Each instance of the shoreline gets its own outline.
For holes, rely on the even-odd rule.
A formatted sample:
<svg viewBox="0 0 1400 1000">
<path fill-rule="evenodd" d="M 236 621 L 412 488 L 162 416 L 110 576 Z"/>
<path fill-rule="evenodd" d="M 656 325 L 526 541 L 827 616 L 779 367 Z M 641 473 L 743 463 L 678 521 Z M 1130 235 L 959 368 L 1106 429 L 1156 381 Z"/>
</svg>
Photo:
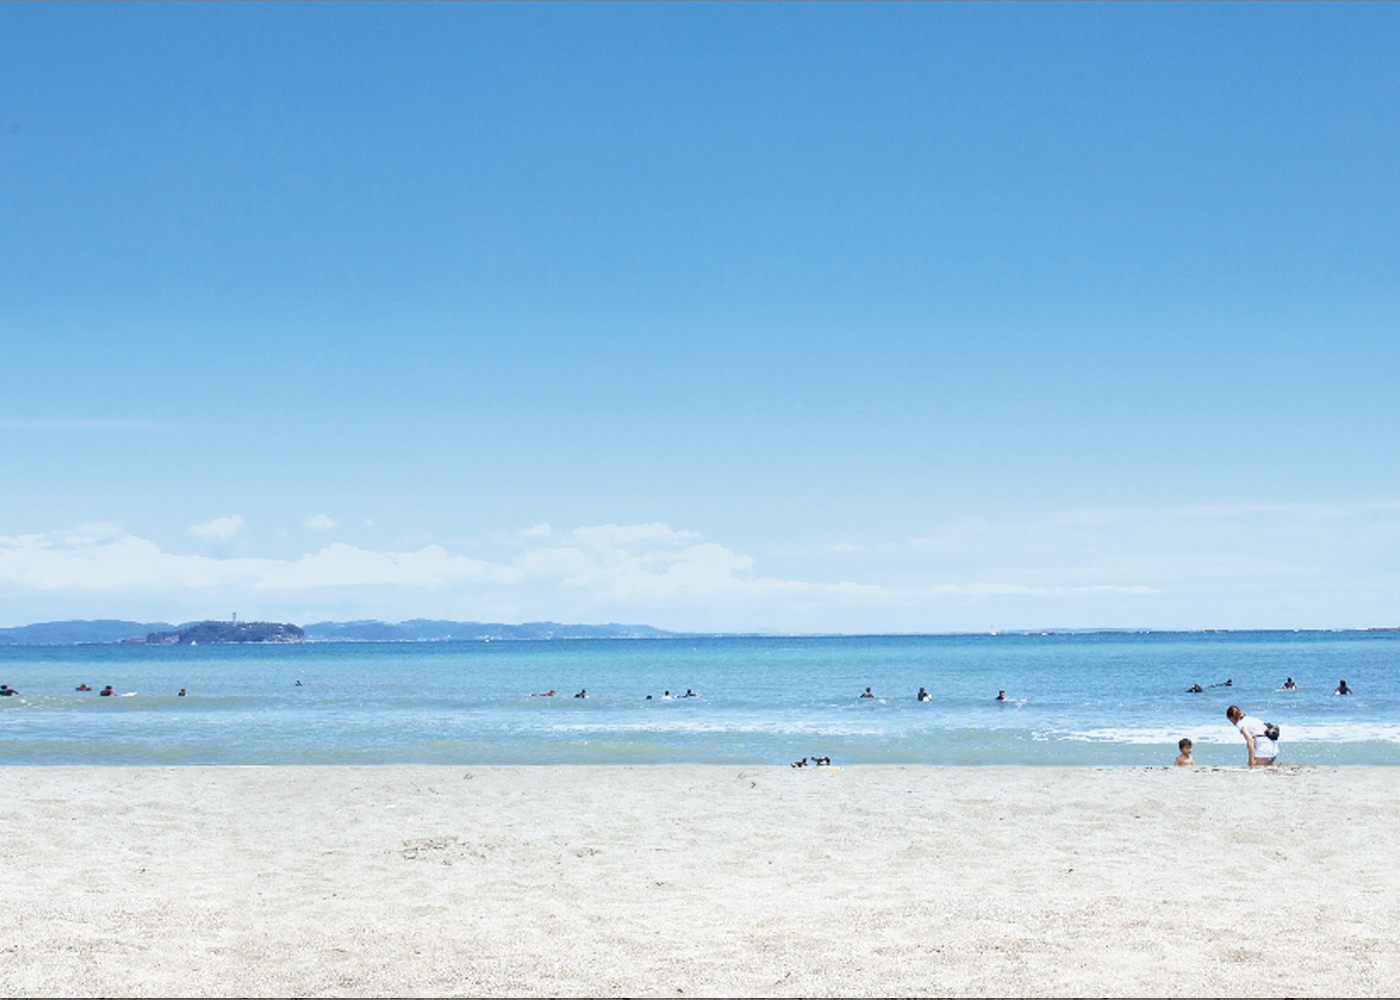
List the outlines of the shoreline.
<svg viewBox="0 0 1400 1000">
<path fill-rule="evenodd" d="M 1400 986 L 1400 948 L 1388 928 L 1399 914 L 1400 769 L 1388 766 L 1240 768 L 862 765 L 828 768 L 662 764 L 650 765 L 308 765 L 2 766 L 7 906 L 1 918 L 0 991 L 7 995 L 749 995 L 1394 994 Z"/>
<path fill-rule="evenodd" d="M 348 764 L 306 763 L 215 763 L 134 764 L 118 763 L 48 764 L 0 763 L 0 781 L 9 789 L 15 788 L 6 777 L 9 772 L 28 774 L 39 772 L 66 778 L 120 772 L 136 775 L 182 772 L 213 774 L 220 772 L 354 773 L 419 772 L 427 776 L 464 771 L 472 772 L 472 779 L 481 774 L 527 772 L 674 772 L 691 771 L 703 773 L 742 771 L 767 774 L 804 773 L 844 773 L 919 772 L 974 775 L 997 772 L 1012 774 L 1054 774 L 1061 777 L 1087 773 L 1268 774 L 1309 775 L 1322 772 L 1355 773 L 1372 771 L 1400 775 L 1400 764 L 1297 764 L 1284 762 L 1249 769 L 1242 761 L 1239 765 L 1198 764 L 1180 769 L 1171 764 L 1057 764 L 1053 763 L 983 764 L 866 763 L 794 766 L 790 764 L 754 763 L 699 763 L 671 762 L 606 764 L 557 762 L 506 764 L 440 763 L 370 763 Z"/>
</svg>

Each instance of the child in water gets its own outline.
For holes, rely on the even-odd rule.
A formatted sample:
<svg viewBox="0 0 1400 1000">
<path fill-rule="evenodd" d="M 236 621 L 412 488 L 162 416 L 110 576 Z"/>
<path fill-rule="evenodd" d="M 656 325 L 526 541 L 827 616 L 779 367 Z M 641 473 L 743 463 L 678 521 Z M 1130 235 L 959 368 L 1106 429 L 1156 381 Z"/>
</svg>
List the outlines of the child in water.
<svg viewBox="0 0 1400 1000">
<path fill-rule="evenodd" d="M 1189 738 L 1182 738 L 1179 742 L 1179 748 L 1180 752 L 1175 761 L 1175 766 L 1180 767 L 1194 767 L 1194 761 L 1192 755 L 1193 744 Z"/>
</svg>

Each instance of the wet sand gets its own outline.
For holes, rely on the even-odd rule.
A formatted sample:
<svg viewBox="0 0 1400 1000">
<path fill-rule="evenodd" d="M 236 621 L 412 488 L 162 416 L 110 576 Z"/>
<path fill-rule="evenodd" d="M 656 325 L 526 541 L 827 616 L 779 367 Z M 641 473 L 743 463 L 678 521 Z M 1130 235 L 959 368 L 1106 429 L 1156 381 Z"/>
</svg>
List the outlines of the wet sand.
<svg viewBox="0 0 1400 1000">
<path fill-rule="evenodd" d="M 0 907 L 0 990 L 6 995 L 1007 995 L 1393 995 L 1400 991 L 1400 768 L 1233 770 L 859 767 L 836 769 L 692 767 L 413 767 L 3 768 L 4 907 Z"/>
</svg>

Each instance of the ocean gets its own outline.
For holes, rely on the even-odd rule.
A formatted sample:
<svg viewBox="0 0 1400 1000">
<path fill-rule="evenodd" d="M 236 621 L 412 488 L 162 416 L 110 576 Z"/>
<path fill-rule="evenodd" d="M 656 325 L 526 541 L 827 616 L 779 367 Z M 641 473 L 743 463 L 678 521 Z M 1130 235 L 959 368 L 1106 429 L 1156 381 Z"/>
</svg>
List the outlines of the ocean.
<svg viewBox="0 0 1400 1000">
<path fill-rule="evenodd" d="M 0 765 L 783 764 L 806 757 L 829 756 L 833 764 L 1144 766 L 1171 764 L 1179 737 L 1191 737 L 1199 765 L 1239 765 L 1245 758 L 1244 742 L 1223 715 L 1230 703 L 1282 728 L 1280 762 L 1322 765 L 1397 765 L 1400 757 L 1400 632 L 1227 632 L 761 638 L 757 637 L 408 643 L 309 643 L 296 645 L 0 647 L 0 680 L 21 693 L 0 700 Z M 1344 698 L 1331 693 L 1343 678 L 1356 693 Z M 1290 675 L 1301 688 L 1294 694 L 1276 690 Z M 108 684 L 123 697 L 96 696 Z M 915 701 L 922 685 L 933 700 Z"/>
</svg>

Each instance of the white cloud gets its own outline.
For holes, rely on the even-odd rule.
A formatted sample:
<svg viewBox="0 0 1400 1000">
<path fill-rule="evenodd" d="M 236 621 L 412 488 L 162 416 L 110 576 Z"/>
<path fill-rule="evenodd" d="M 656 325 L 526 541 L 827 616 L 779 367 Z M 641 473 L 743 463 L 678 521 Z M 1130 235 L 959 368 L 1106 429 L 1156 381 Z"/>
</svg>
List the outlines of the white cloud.
<svg viewBox="0 0 1400 1000">
<path fill-rule="evenodd" d="M 971 596 L 991 596 L 1018 595 L 1052 597 L 1097 594 L 1138 594 L 1161 593 L 1158 589 L 1142 585 L 1098 585 L 1076 586 L 1030 586 L 1015 584 L 991 583 L 976 583 L 964 586 L 943 584 L 927 588 L 927 594 L 951 594 Z"/>
<path fill-rule="evenodd" d="M 81 534 L 42 534 L 14 537 L 0 537 L 0 582 L 15 584 L 27 589 L 94 591 L 139 588 L 165 589 L 198 588 L 252 582 L 276 563 L 270 559 L 221 559 L 165 553 L 153 542 L 127 534 L 99 538 Z"/>
<path fill-rule="evenodd" d="M 188 530 L 190 534 L 200 537 L 224 540 L 229 538 L 240 530 L 245 525 L 241 515 L 233 515 L 228 517 L 218 518 L 204 524 L 191 526 Z"/>
<path fill-rule="evenodd" d="M 85 522 L 79 524 L 74 535 L 69 537 L 82 538 L 90 538 L 95 540 L 116 538 L 122 536 L 124 532 L 121 525 L 116 522 Z"/>
<path fill-rule="evenodd" d="M 492 562 L 449 553 L 441 546 L 429 545 L 412 552 L 372 551 L 339 542 L 295 559 L 229 558 L 168 553 L 151 541 L 122 532 L 118 525 L 85 525 L 79 532 L 0 537 L 0 581 L 45 590 L 65 589 L 100 590 L 145 587 L 176 589 L 237 584 L 260 590 L 305 590 L 389 585 L 429 587 L 464 583 L 500 586 L 539 584 L 626 598 L 653 598 L 679 594 L 780 588 L 831 589 L 826 585 L 746 579 L 754 561 L 712 542 L 673 548 L 669 543 L 696 536 L 645 525 L 633 531 L 612 526 L 579 532 L 593 545 L 545 544 L 534 546 L 508 562 Z M 199 527 L 204 536 L 228 537 L 242 522 L 233 516 Z M 599 538 L 655 539 L 661 547 L 634 546 L 630 551 L 597 544 Z"/>
<path fill-rule="evenodd" d="M 307 554 L 295 561 L 278 563 L 258 576 L 255 586 L 261 589 L 301 590 L 305 589 L 387 585 L 406 586 L 430 586 L 460 582 L 512 582 L 520 578 L 519 571 L 511 567 L 450 555 L 441 546 L 431 545 L 415 552 L 375 552 L 336 542 L 315 554 Z"/>
<path fill-rule="evenodd" d="M 564 531 L 545 524 L 501 534 L 469 549 L 420 541 L 387 551 L 333 543 L 293 557 L 257 558 L 178 554 L 108 523 L 85 523 L 71 530 L 0 538 L 0 611 L 18 623 L 67 617 L 132 617 L 173 620 L 233 607 L 291 621 L 392 616 L 493 620 L 633 621 L 681 630 L 932 631 L 1028 627 L 1337 627 L 1393 624 L 1400 593 L 1400 507 L 1383 503 L 1363 505 L 1258 504 L 1246 518 L 1235 507 L 1073 512 L 1017 521 L 948 523 L 904 539 L 870 536 L 767 553 L 762 565 L 746 553 L 663 523 L 589 525 Z M 192 529 L 203 539 L 227 539 L 243 526 L 242 517 L 229 516 Z"/>
<path fill-rule="evenodd" d="M 674 531 L 667 525 L 654 523 L 623 526 L 612 524 L 594 527 L 579 527 L 572 532 L 573 537 L 584 544 L 601 549 L 613 548 L 640 542 L 663 543 L 672 544 L 699 539 L 698 533 L 686 531 Z"/>
<path fill-rule="evenodd" d="M 562 533 L 541 526 L 518 533 L 505 558 L 481 559 L 455 554 L 434 543 L 409 551 L 375 551 L 337 542 L 295 558 L 219 557 L 171 553 L 114 525 L 89 524 L 76 531 L 0 538 L 0 597 L 53 607 L 60 600 L 90 608 L 98 598 L 128 607 L 143 600 L 144 617 L 178 617 L 172 606 L 265 607 L 273 617 L 289 617 L 293 607 L 326 617 L 433 616 L 501 620 L 645 621 L 665 627 L 729 630 L 769 627 L 814 631 L 951 628 L 946 609 L 994 601 L 1075 601 L 1106 596 L 1137 601 L 1154 592 L 1148 585 L 1077 579 L 973 582 L 905 581 L 901 584 L 819 580 L 760 575 L 752 557 L 663 524 L 590 526 Z M 243 525 L 235 515 L 199 527 L 202 537 L 228 538 Z"/>
<path fill-rule="evenodd" d="M 334 529 L 339 523 L 339 522 L 322 513 L 311 516 L 304 521 L 304 525 L 309 528 L 324 530 Z"/>
</svg>

